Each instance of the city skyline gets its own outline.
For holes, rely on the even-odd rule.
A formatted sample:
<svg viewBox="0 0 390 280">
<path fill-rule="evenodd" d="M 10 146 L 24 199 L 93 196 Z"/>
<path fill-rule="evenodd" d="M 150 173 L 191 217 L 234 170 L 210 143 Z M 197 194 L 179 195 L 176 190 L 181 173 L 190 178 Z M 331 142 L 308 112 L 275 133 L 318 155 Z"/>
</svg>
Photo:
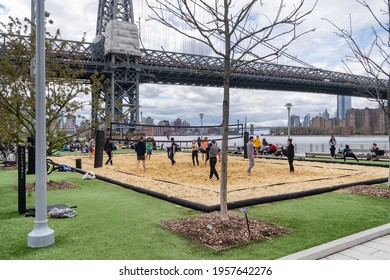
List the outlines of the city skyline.
<svg viewBox="0 0 390 280">
<path fill-rule="evenodd" d="M 319 112 L 313 116 L 309 113 L 301 113 L 291 114 L 290 118 L 292 127 L 305 126 L 310 126 L 313 118 L 319 117 L 327 120 L 332 118 L 340 121 L 345 120 L 348 110 L 352 109 L 357 110 L 361 109 L 362 110 L 366 109 L 375 110 L 379 108 L 367 108 L 369 107 L 361 108 L 354 108 L 350 106 L 351 105 L 348 95 L 346 99 L 337 97 L 337 102 L 342 102 L 338 108 L 341 107 L 341 109 L 339 109 L 331 116 L 326 108 L 324 108 L 323 112 Z M 140 121 L 141 124 L 154 125 L 166 125 L 168 124 L 172 126 L 188 126 L 192 125 L 195 126 L 199 126 L 199 124 L 192 124 L 183 119 L 181 119 L 179 115 L 174 121 L 170 120 L 161 120 L 156 123 L 154 119 L 149 116 L 146 117 L 142 117 Z M 310 119 L 305 125 L 305 118 Z M 247 122 L 247 126 L 254 124 Z M 302 122 L 301 120 L 301 116 L 304 115 Z M 204 115 L 203 113 L 202 118 L 203 120 Z M 342 111 L 342 113 L 339 112 Z"/>
</svg>

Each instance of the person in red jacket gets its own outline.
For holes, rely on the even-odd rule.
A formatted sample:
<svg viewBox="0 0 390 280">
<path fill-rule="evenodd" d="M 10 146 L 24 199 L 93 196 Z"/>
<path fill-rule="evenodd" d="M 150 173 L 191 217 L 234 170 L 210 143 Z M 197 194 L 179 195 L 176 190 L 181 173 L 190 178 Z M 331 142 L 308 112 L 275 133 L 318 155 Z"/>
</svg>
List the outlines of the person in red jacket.
<svg viewBox="0 0 390 280">
<path fill-rule="evenodd" d="M 268 151 L 267 149 L 266 154 L 275 154 L 277 150 L 277 149 L 276 145 L 275 145 L 271 143 L 269 143 L 268 147 Z"/>
</svg>

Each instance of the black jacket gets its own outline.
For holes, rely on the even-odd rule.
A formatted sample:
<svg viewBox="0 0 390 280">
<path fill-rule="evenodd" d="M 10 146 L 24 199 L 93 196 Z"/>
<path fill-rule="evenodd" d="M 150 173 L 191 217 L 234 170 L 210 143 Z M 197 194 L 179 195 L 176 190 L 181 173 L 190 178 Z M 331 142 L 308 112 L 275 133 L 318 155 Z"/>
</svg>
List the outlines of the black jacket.
<svg viewBox="0 0 390 280">
<path fill-rule="evenodd" d="M 293 144 L 289 144 L 287 148 L 287 157 L 294 157 L 295 153 L 294 152 L 294 146 Z"/>
</svg>

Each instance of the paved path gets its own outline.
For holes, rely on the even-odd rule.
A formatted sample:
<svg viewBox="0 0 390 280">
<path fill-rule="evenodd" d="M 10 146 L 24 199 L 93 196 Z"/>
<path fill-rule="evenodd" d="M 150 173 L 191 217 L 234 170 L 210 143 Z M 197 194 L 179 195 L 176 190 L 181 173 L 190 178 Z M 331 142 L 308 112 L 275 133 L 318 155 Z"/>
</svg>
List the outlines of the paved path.
<svg viewBox="0 0 390 280">
<path fill-rule="evenodd" d="M 385 236 L 373 239 L 373 240 L 354 246 L 350 248 L 328 256 L 320 259 L 323 260 L 390 260 L 390 235 L 385 235 Z"/>
<path fill-rule="evenodd" d="M 378 227 L 355 234 L 318 246 L 281 258 L 281 260 L 390 260 L 390 224 L 386 224 Z"/>
</svg>

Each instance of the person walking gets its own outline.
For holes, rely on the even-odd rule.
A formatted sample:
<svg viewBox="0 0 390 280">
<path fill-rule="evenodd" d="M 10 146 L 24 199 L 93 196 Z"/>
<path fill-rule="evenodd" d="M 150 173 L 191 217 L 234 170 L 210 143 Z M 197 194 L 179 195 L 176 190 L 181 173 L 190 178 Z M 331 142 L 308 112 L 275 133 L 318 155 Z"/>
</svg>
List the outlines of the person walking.
<svg viewBox="0 0 390 280">
<path fill-rule="evenodd" d="M 170 152 L 171 144 L 170 139 L 167 135 L 167 140 L 168 140 L 170 141 L 167 141 L 166 146 L 167 153 L 167 157 L 170 158 Z M 163 145 L 162 148 L 163 150 Z"/>
<path fill-rule="evenodd" d="M 212 145 L 212 143 L 210 143 L 207 145 L 206 152 L 206 160 L 205 162 L 206 164 L 209 159 L 209 151 Z"/>
<path fill-rule="evenodd" d="M 252 168 L 253 168 L 255 164 L 254 159 L 254 149 L 255 149 L 253 144 L 254 138 L 253 136 L 250 136 L 249 141 L 247 143 L 247 153 L 249 161 L 249 166 L 247 170 L 247 175 L 250 176 Z"/>
<path fill-rule="evenodd" d="M 149 161 L 150 160 L 152 153 L 153 149 L 153 145 L 152 140 L 149 136 L 149 138 L 147 138 L 146 143 L 146 157 Z"/>
<path fill-rule="evenodd" d="M 290 173 L 294 173 L 295 172 L 293 163 L 295 154 L 294 149 L 294 145 L 292 144 L 292 140 L 290 137 L 287 142 L 286 157 L 287 155 L 290 171 Z"/>
<path fill-rule="evenodd" d="M 140 166 L 140 164 L 142 161 L 144 173 L 146 171 L 145 158 L 146 151 L 146 147 L 143 136 L 141 136 L 135 146 L 135 150 L 137 155 L 137 165 L 138 169 Z"/>
<path fill-rule="evenodd" d="M 197 141 L 194 139 L 192 142 L 192 161 L 194 166 L 195 164 L 195 159 L 197 164 L 199 167 L 199 162 L 198 155 L 199 147 Z"/>
<path fill-rule="evenodd" d="M 335 153 L 336 149 L 336 145 L 337 143 L 334 135 L 331 135 L 331 137 L 329 141 L 329 147 L 331 155 L 331 158 L 335 159 L 336 157 Z"/>
<path fill-rule="evenodd" d="M 169 158 L 171 161 L 172 165 L 173 165 L 177 162 L 174 160 L 174 156 L 177 150 L 177 145 L 174 141 L 174 139 L 172 136 L 171 139 L 169 153 Z"/>
<path fill-rule="evenodd" d="M 205 136 L 201 142 L 201 148 L 200 150 L 202 154 L 202 161 L 206 163 L 207 155 L 208 138 L 208 137 Z"/>
<path fill-rule="evenodd" d="M 113 156 L 114 144 L 109 138 L 107 138 L 103 148 L 107 155 L 108 155 L 108 159 L 105 164 L 108 165 L 109 162 L 112 166 L 113 162 L 112 160 Z"/>
<path fill-rule="evenodd" d="M 216 141 L 213 139 L 211 142 L 212 145 L 211 146 L 209 150 L 210 171 L 209 179 L 213 179 L 212 178 L 214 174 L 218 181 L 219 180 L 219 176 L 217 170 L 216 171 L 217 156 L 220 163 L 221 159 L 220 154 L 220 149 L 217 145 Z"/>
<path fill-rule="evenodd" d="M 254 138 L 252 142 L 257 156 L 259 155 L 261 147 L 261 140 L 258 134 L 256 137 L 257 138 Z"/>
<path fill-rule="evenodd" d="M 93 154 L 94 154 L 95 141 L 94 138 L 90 138 L 89 142 L 88 140 L 89 157 L 91 159 Z"/>
<path fill-rule="evenodd" d="M 196 139 L 199 149 L 201 146 L 201 138 L 202 137 L 198 136 L 197 141 Z"/>
</svg>

